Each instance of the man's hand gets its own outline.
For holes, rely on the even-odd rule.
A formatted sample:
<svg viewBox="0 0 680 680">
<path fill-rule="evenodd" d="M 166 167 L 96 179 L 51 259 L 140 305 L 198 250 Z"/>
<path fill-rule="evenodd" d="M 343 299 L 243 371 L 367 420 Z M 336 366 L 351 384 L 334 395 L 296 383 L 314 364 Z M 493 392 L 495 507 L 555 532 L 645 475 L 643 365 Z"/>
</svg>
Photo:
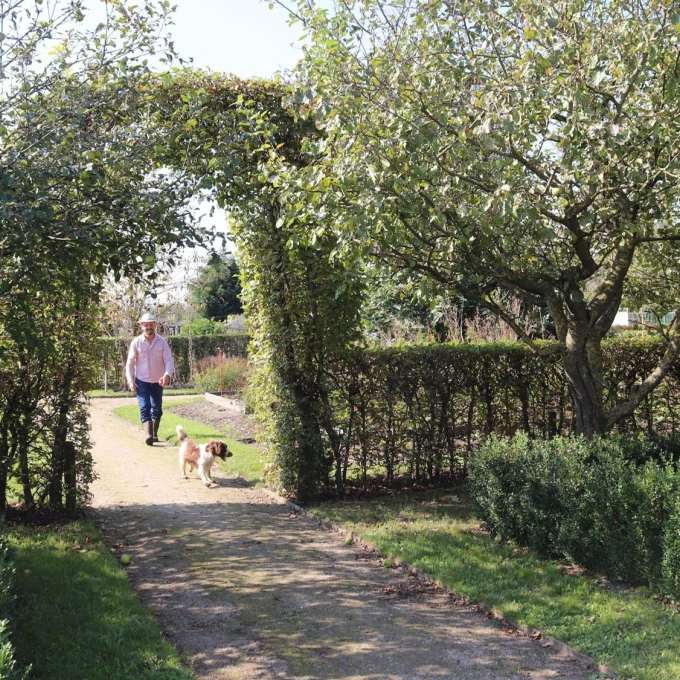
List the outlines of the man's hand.
<svg viewBox="0 0 680 680">
<path fill-rule="evenodd" d="M 165 387 L 168 384 L 170 380 L 169 376 L 165 375 L 159 380 L 159 384 L 161 387 Z"/>
<path fill-rule="evenodd" d="M 134 383 L 129 383 L 128 386 L 130 391 L 134 393 L 135 391 L 136 393 L 136 384 Z"/>
</svg>

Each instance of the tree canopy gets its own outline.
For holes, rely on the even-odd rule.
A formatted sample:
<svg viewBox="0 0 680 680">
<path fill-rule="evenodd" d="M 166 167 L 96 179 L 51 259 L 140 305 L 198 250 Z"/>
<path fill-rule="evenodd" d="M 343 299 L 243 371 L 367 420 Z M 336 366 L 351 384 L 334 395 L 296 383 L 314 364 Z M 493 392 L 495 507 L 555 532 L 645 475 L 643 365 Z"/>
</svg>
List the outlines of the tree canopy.
<svg viewBox="0 0 680 680">
<path fill-rule="evenodd" d="M 185 174 L 164 172 L 155 160 L 162 141 L 151 121 L 156 111 L 146 79 L 152 54 L 169 63 L 174 53 L 163 33 L 172 9 L 167 1 L 144 0 L 136 5 L 125 0 L 106 2 L 107 19 L 91 31 L 82 29 L 82 3 L 65 0 L 0 0 L 0 60 L 0 215 L 3 223 L 0 238 L 0 508 L 4 507 L 8 476 L 18 469 L 26 509 L 48 502 L 55 509 L 63 506 L 62 482 L 68 478 L 67 503 L 73 512 L 77 485 L 82 494 L 91 478 L 85 408 L 82 398 L 92 376 L 92 344 L 81 339 L 97 337 L 96 311 L 102 280 L 106 273 L 138 280 L 154 277 L 156 257 L 163 253 L 170 261 L 182 246 L 202 242 L 202 231 L 187 219 L 193 187 Z"/>
<path fill-rule="evenodd" d="M 601 341 L 610 328 L 623 296 L 667 312 L 678 309 L 678 242 L 680 238 L 680 3 L 656 0 L 560 0 L 552 4 L 531 0 L 371 0 L 358 3 L 338 3 L 332 13 L 312 0 L 301 0 L 291 10 L 306 29 L 310 42 L 298 74 L 302 83 L 297 96 L 323 134 L 315 149 L 319 157 L 307 189 L 325 195 L 322 201 L 300 205 L 300 213 L 324 211 L 337 238 L 339 250 L 353 258 L 374 257 L 399 270 L 409 272 L 423 288 L 462 293 L 502 317 L 535 351 L 540 351 L 503 303 L 502 290 L 551 313 L 560 343 L 563 365 L 574 395 L 580 429 L 586 435 L 607 430 L 633 410 L 666 374 L 680 349 L 680 314 L 665 330 L 668 348 L 656 370 L 632 388 L 626 400 L 606 412 L 603 407 Z"/>
<path fill-rule="evenodd" d="M 200 271 L 195 281 L 190 284 L 189 291 L 190 299 L 198 308 L 203 317 L 214 320 L 225 321 L 229 316 L 243 313 L 243 308 L 240 297 L 241 292 L 240 271 L 237 261 L 230 253 L 213 253 L 207 263 Z"/>
</svg>

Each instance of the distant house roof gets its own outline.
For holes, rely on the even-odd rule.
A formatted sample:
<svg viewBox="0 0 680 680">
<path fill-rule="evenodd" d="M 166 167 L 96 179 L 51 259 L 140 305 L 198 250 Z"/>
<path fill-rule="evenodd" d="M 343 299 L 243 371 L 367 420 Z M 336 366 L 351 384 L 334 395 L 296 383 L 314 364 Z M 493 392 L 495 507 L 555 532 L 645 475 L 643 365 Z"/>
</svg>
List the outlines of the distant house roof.
<svg viewBox="0 0 680 680">
<path fill-rule="evenodd" d="M 241 315 L 229 323 L 225 324 L 225 330 L 233 332 L 247 332 L 249 329 L 244 317 Z"/>
</svg>

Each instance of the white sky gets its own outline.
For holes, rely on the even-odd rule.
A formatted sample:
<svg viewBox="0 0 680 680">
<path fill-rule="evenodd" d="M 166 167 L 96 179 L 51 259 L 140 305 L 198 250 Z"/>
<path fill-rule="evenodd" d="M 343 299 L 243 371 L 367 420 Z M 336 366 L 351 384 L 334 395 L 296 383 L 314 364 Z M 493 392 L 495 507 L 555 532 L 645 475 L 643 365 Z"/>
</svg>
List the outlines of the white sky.
<svg viewBox="0 0 680 680">
<path fill-rule="evenodd" d="M 175 0 L 178 7 L 175 16 L 175 25 L 170 29 L 175 41 L 175 48 L 182 57 L 193 57 L 195 66 L 225 73 L 232 73 L 243 78 L 254 77 L 271 77 L 275 72 L 292 69 L 302 54 L 299 44 L 295 47 L 301 32 L 301 26 L 288 26 L 286 11 L 277 6 L 269 10 L 268 3 L 257 0 Z"/>
<path fill-rule="evenodd" d="M 258 77 L 272 77 L 276 72 L 293 69 L 301 55 L 299 38 L 302 31 L 301 26 L 289 26 L 287 12 L 277 5 L 270 9 L 268 0 L 173 0 L 177 8 L 173 16 L 174 24 L 167 29 L 173 38 L 176 50 L 183 59 L 192 58 L 194 66 L 226 74 L 233 74 L 243 78 Z M 86 16 L 86 25 L 94 26 L 106 16 L 103 0 L 85 0 Z"/>
</svg>

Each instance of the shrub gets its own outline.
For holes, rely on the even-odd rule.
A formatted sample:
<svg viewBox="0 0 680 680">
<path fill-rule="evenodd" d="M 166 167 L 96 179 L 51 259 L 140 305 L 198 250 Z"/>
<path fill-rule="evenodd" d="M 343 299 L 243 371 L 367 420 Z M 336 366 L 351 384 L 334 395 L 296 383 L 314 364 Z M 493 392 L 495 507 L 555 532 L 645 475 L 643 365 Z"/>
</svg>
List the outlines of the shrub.
<svg viewBox="0 0 680 680">
<path fill-rule="evenodd" d="M 184 325 L 181 330 L 181 337 L 188 337 L 189 335 L 198 336 L 203 336 L 222 335 L 226 332 L 224 323 L 213 319 L 203 318 L 197 318 L 190 323 Z"/>
<path fill-rule="evenodd" d="M 663 539 L 662 552 L 661 571 L 662 587 L 663 591 L 673 596 L 677 599 L 680 599 L 680 497 L 676 497 L 673 512 L 666 525 Z"/>
<path fill-rule="evenodd" d="M 586 567 L 599 570 L 614 580 L 644 581 L 674 597 L 680 596 L 680 504 L 677 500 L 680 478 L 677 468 L 657 443 L 640 437 L 609 437 L 590 442 L 580 438 L 558 438 L 550 441 L 534 440 L 522 435 L 509 440 L 490 438 L 472 457 L 470 465 L 470 487 L 482 520 L 489 530 L 502 538 L 514 540 L 544 555 L 565 557 Z"/>
<path fill-rule="evenodd" d="M 14 586 L 15 572 L 8 547 L 5 541 L 5 527 L 0 525 L 0 680 L 20 680 L 26 677 L 27 671 L 20 670 L 17 666 L 14 656 L 14 648 L 10 639 L 11 623 L 13 616 L 15 603 Z"/>
<path fill-rule="evenodd" d="M 204 357 L 197 362 L 195 377 L 196 388 L 205 392 L 219 392 L 221 387 L 224 392 L 241 392 L 248 382 L 249 374 L 249 365 L 247 359 L 239 357 L 223 357 L 220 383 L 220 370 L 218 357 Z"/>
</svg>

